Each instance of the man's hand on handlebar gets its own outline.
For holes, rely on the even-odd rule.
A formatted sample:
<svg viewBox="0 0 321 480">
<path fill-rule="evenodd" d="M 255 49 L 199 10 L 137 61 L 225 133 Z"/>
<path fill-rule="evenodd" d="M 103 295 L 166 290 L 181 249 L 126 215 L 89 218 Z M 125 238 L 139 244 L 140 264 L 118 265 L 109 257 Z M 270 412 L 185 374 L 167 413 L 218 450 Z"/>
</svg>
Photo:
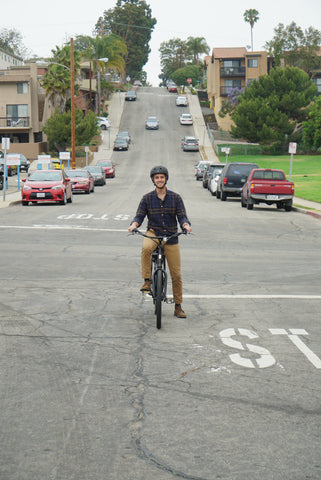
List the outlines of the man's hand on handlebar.
<svg viewBox="0 0 321 480">
<path fill-rule="evenodd" d="M 182 226 L 183 231 L 187 233 L 191 233 L 192 232 L 192 228 L 191 227 L 188 223 L 184 223 Z"/>
<path fill-rule="evenodd" d="M 134 232 L 137 228 L 140 225 L 136 222 L 133 222 L 129 227 L 128 229 L 129 233 L 134 233 Z"/>
</svg>

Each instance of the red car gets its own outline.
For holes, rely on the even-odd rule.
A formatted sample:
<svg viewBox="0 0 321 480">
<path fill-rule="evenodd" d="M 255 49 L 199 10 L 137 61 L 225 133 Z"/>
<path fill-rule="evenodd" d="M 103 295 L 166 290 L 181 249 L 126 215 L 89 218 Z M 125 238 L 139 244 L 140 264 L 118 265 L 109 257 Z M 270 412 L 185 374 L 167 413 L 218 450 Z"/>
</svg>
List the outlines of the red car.
<svg viewBox="0 0 321 480">
<path fill-rule="evenodd" d="M 115 176 L 115 168 L 111 161 L 105 160 L 99 160 L 97 163 L 97 165 L 101 166 L 105 173 L 106 178 L 114 178 Z"/>
<path fill-rule="evenodd" d="M 65 174 L 70 180 L 72 187 L 72 192 L 83 192 L 87 194 L 94 192 L 94 179 L 90 173 L 86 170 L 82 169 L 73 169 L 71 170 L 65 170 Z"/>
<path fill-rule="evenodd" d="M 55 202 L 64 205 L 72 202 L 72 187 L 69 179 L 65 174 L 64 170 L 36 170 L 26 179 L 22 179 L 23 185 L 21 192 L 22 196 L 22 205 L 28 205 L 30 202 L 35 203 L 39 202 L 43 203 L 50 202 Z"/>
</svg>

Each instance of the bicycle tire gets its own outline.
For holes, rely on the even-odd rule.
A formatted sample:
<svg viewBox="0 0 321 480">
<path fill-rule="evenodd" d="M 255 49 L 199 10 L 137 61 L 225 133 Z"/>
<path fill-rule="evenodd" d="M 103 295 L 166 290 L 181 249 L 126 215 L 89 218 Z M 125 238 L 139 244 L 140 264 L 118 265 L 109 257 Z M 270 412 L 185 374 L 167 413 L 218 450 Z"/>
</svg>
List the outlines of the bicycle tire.
<svg viewBox="0 0 321 480">
<path fill-rule="evenodd" d="M 162 298 L 163 278 L 162 271 L 158 269 L 156 276 L 156 288 L 155 301 L 155 305 L 156 323 L 157 329 L 161 329 L 162 306 Z"/>
</svg>

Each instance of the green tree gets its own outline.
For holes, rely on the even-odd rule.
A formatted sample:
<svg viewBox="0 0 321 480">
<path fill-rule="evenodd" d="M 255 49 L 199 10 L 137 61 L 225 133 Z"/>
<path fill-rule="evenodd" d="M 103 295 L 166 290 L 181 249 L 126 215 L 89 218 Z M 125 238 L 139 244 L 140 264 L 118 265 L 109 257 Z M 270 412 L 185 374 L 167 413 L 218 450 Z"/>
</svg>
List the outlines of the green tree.
<svg viewBox="0 0 321 480">
<path fill-rule="evenodd" d="M 201 77 L 202 67 L 200 66 L 193 65 L 189 65 L 178 69 L 173 73 L 171 77 L 174 82 L 178 85 L 188 85 L 187 79 L 190 78 L 192 79 L 192 85 L 196 86 L 197 82 L 201 81 L 202 75 Z"/>
<path fill-rule="evenodd" d="M 303 123 L 303 139 L 305 146 L 315 149 L 321 149 L 321 97 L 318 97 L 313 105 L 309 114 L 309 119 Z"/>
<path fill-rule="evenodd" d="M 49 118 L 43 127 L 43 131 L 47 136 L 50 150 L 58 149 L 58 145 L 64 148 L 71 146 L 71 111 L 69 111 L 62 113 L 57 108 L 55 113 Z M 88 145 L 94 136 L 98 133 L 97 124 L 97 117 L 93 112 L 89 111 L 85 117 L 84 113 L 79 109 L 75 109 L 75 133 L 76 145 Z"/>
<path fill-rule="evenodd" d="M 22 40 L 22 36 L 20 32 L 14 29 L 2 28 L 0 32 L 0 49 L 8 53 L 9 54 L 24 58 L 26 57 L 28 53 L 27 49 L 24 45 Z"/>
<path fill-rule="evenodd" d="M 267 42 L 264 47 L 273 58 L 276 66 L 285 65 L 292 66 L 296 66 L 302 69 L 310 75 L 312 70 L 320 68 L 321 64 L 321 59 L 319 55 L 321 40 L 321 32 L 318 30 L 310 27 L 304 31 L 293 21 L 290 25 L 286 26 L 280 22 L 274 30 L 274 36 L 272 40 Z"/>
<path fill-rule="evenodd" d="M 191 51 L 193 55 L 193 64 L 196 65 L 199 63 L 201 54 L 207 54 L 210 50 L 210 48 L 206 42 L 205 38 L 203 37 L 188 37 L 187 41 L 187 45 L 188 47 Z"/>
<path fill-rule="evenodd" d="M 243 138 L 249 141 L 267 144 L 284 140 L 285 134 L 291 138 L 297 125 L 307 118 L 309 106 L 317 91 L 316 85 L 310 80 L 308 75 L 298 68 L 291 67 L 271 69 L 270 74 L 261 76 L 258 80 L 253 81 L 238 97 L 238 105 L 231 115 L 235 125 L 231 127 L 232 134 L 236 137 Z"/>
<path fill-rule="evenodd" d="M 177 70 L 184 67 L 193 60 L 193 54 L 190 48 L 187 44 L 187 42 L 178 38 L 174 38 L 167 41 L 162 42 L 159 49 L 160 55 L 160 61 L 162 73 L 161 73 L 160 77 L 164 82 L 168 79 L 171 78 L 173 73 Z"/>
<path fill-rule="evenodd" d="M 253 52 L 253 30 L 254 24 L 258 21 L 259 17 L 259 12 L 255 9 L 249 9 L 245 11 L 243 15 L 245 22 L 249 23 L 251 28 L 251 46 Z"/>
<path fill-rule="evenodd" d="M 95 28 L 95 33 L 100 36 L 107 35 L 111 33 L 119 35 L 126 44 L 128 53 L 125 58 L 126 68 L 126 72 L 125 76 L 128 75 L 133 79 L 140 78 L 142 74 L 142 69 L 147 62 L 150 51 L 149 44 L 152 32 L 156 23 L 156 19 L 152 17 L 152 13 L 148 4 L 143 0 L 117 0 L 116 7 L 105 11 L 103 16 L 98 19 Z"/>
</svg>

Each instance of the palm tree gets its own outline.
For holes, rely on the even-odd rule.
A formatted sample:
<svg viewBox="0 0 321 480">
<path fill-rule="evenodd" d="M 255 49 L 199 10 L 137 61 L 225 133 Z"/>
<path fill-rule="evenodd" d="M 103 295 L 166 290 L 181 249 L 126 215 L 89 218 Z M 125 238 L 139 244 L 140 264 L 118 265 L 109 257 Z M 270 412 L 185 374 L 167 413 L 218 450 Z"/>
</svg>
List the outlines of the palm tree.
<svg viewBox="0 0 321 480">
<path fill-rule="evenodd" d="M 255 9 L 248 9 L 250 10 L 246 10 L 243 15 L 245 22 L 250 23 L 251 29 L 251 42 L 252 52 L 253 50 L 253 28 L 254 24 L 258 21 L 259 17 L 259 12 Z"/>
<path fill-rule="evenodd" d="M 48 60 L 48 68 L 46 73 L 41 80 L 42 87 L 43 87 L 49 100 L 55 109 L 58 108 L 61 113 L 65 112 L 66 103 L 70 98 L 71 91 L 70 82 L 71 78 L 70 65 L 70 45 L 68 44 L 60 48 L 56 46 L 56 50 L 52 50 L 53 57 Z M 76 72 L 79 68 L 79 54 L 74 54 L 74 68 Z M 78 87 L 76 84 L 75 88 L 76 92 Z"/>
<path fill-rule="evenodd" d="M 205 38 L 203 37 L 188 37 L 187 41 L 187 45 L 193 55 L 193 64 L 196 65 L 199 63 L 199 58 L 200 54 L 207 53 L 209 52 L 210 48 L 207 44 Z"/>
<path fill-rule="evenodd" d="M 99 79 L 101 74 L 105 73 L 107 69 L 119 73 L 123 76 L 125 72 L 125 58 L 127 54 L 127 47 L 124 41 L 116 33 L 104 36 L 90 37 L 79 36 L 76 40 L 76 49 L 78 48 L 83 58 L 83 59 L 92 61 L 93 71 Z M 98 105 L 98 113 L 100 109 L 100 105 Z M 98 89 L 100 86 L 100 79 L 99 82 Z"/>
</svg>

